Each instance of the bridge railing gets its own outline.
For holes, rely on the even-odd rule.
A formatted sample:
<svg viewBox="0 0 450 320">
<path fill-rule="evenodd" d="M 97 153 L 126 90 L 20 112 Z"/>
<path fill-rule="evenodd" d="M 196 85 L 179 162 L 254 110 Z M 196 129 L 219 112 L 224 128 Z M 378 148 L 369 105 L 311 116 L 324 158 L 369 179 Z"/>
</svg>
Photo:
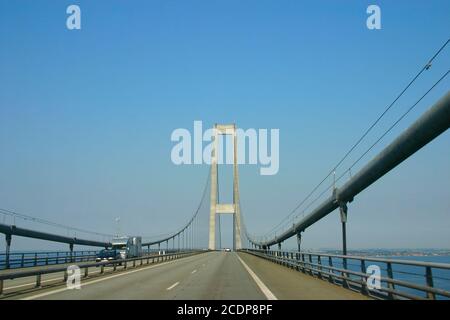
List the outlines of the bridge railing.
<svg viewBox="0 0 450 320">
<path fill-rule="evenodd" d="M 340 286 L 357 291 L 367 295 L 382 299 L 450 299 L 450 264 L 380 258 L 376 257 L 349 256 L 306 252 L 292 252 L 244 249 L 243 251 L 288 267 Z M 379 286 L 370 280 L 375 280 L 373 271 L 378 267 L 380 271 L 379 280 Z M 377 266 L 374 268 L 368 267 Z"/>
<path fill-rule="evenodd" d="M 21 268 L 62 264 L 71 263 L 86 262 L 95 260 L 99 250 L 86 250 L 82 251 L 50 251 L 42 252 L 44 251 L 28 252 L 13 252 L 9 254 L 9 267 L 6 262 L 6 253 L 0 253 L 0 270 Z M 179 252 L 181 250 L 175 249 L 164 250 L 152 249 L 150 250 L 144 249 L 143 254 L 156 255 Z"/>
<path fill-rule="evenodd" d="M 207 251 L 184 251 L 158 255 L 149 255 L 133 258 L 101 262 L 77 264 L 84 278 L 89 277 L 89 268 L 98 267 L 100 268 L 100 274 L 105 273 L 105 267 L 113 267 L 113 272 L 117 271 L 120 266 L 122 270 L 124 270 L 130 267 L 134 268 L 146 264 L 152 264 L 177 259 L 201 253 Z M 63 273 L 62 281 L 66 282 L 69 275 L 66 267 L 60 266 L 61 267 L 47 268 L 40 268 L 38 269 L 13 272 L 9 272 L 4 274 L 0 274 L 0 295 L 4 294 L 4 281 L 27 277 L 31 277 L 35 276 L 35 288 L 41 287 L 42 281 L 42 276 L 48 274 Z"/>
<path fill-rule="evenodd" d="M 9 269 L 30 267 L 59 264 L 75 262 L 83 262 L 95 260 L 98 251 L 92 250 L 87 251 L 58 251 L 36 252 L 13 252 L 9 254 L 9 266 L 6 262 L 6 253 L 0 253 L 0 270 Z"/>
</svg>

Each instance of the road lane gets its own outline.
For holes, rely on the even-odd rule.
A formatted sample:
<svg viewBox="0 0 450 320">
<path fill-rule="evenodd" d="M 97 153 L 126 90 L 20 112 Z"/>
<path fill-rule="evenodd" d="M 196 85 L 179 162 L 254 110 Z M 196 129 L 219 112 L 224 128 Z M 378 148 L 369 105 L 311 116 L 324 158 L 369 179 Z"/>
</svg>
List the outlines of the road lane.
<svg viewBox="0 0 450 320">
<path fill-rule="evenodd" d="M 0 295 L 0 299 L 18 299 L 22 297 L 25 297 L 43 293 L 45 294 L 50 291 L 58 289 L 65 288 L 67 284 L 63 281 L 64 273 L 61 272 L 42 275 L 42 287 L 38 288 L 35 287 L 36 280 L 36 276 L 20 278 L 12 280 L 4 280 L 4 294 Z M 101 267 L 89 267 L 89 277 L 84 279 L 84 269 L 81 270 L 82 279 L 81 279 L 82 283 L 89 283 L 97 279 L 101 279 L 130 272 L 134 270 L 140 270 L 149 266 L 157 266 L 167 263 L 165 262 L 159 262 L 147 264 L 144 262 L 142 266 L 138 260 L 136 263 L 136 268 L 134 268 L 132 263 L 128 263 L 128 268 L 125 270 L 123 266 L 117 266 L 117 271 L 113 271 L 113 266 L 106 266 L 104 269 L 104 274 L 100 274 Z M 186 257 L 178 259 L 186 259 L 191 257 Z M 178 260 L 168 260 L 168 262 L 176 261 Z M 153 259 L 150 256 L 150 261 Z"/>
<path fill-rule="evenodd" d="M 81 290 L 67 290 L 59 287 L 56 292 L 52 293 L 55 289 L 28 294 L 26 297 L 40 299 L 168 299 L 261 299 L 265 298 L 257 286 L 239 261 L 235 253 L 212 252 L 198 255 L 157 265 L 140 268 L 120 274 L 102 277 L 91 281 L 83 281 Z"/>
<path fill-rule="evenodd" d="M 232 252 L 214 252 L 207 257 L 206 266 L 199 268 L 197 272 L 186 274 L 184 279 L 180 283 L 171 293 L 170 299 L 201 300 L 258 300 L 266 298 L 240 261 L 236 253 Z"/>
<path fill-rule="evenodd" d="M 16 292 L 23 290 L 30 290 L 35 288 L 36 280 L 36 276 L 31 276 L 27 277 L 23 277 L 10 280 L 4 280 L 4 285 L 3 289 L 6 294 L 13 294 Z M 94 263 L 90 262 L 82 262 L 53 265 L 32 267 L 1 270 L 0 275 L 5 275 L 18 272 L 28 272 L 40 270 L 59 268 L 67 267 L 72 265 L 76 265 L 83 269 L 81 273 L 84 273 L 83 265 Z M 64 283 L 64 272 L 54 272 L 56 273 L 43 274 L 41 277 L 41 285 L 56 285 L 60 283 Z M 89 276 L 100 275 L 101 271 L 101 267 L 90 267 L 88 271 Z M 114 271 L 112 266 L 104 266 L 104 273 L 107 274 Z M 152 255 L 148 257 L 150 259 L 158 257 L 157 255 Z M 117 268 L 119 271 L 123 269 L 123 266 L 118 265 Z M 140 265 L 139 261 L 135 264 Z M 144 256 L 145 260 L 148 256 Z M 130 267 L 129 263 L 128 267 Z"/>
<path fill-rule="evenodd" d="M 282 299 L 367 299 L 362 295 L 265 260 L 245 253 L 225 252 L 208 252 L 205 253 L 152 265 L 146 265 L 136 268 L 131 268 L 121 272 L 111 273 L 82 280 L 82 288 L 78 290 L 68 290 L 65 286 L 60 285 L 24 293 L 10 298 L 41 299 L 67 299 L 74 300 L 85 299 L 89 300 L 110 299 L 162 299 L 169 300 L 173 299 L 202 300 L 219 299 L 223 300 Z"/>
</svg>

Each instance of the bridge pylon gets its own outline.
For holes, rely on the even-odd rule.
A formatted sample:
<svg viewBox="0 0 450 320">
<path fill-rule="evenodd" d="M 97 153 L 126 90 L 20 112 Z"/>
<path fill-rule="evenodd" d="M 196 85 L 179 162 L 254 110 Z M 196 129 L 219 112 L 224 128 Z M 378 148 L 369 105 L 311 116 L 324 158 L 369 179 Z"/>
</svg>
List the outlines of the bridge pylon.
<svg viewBox="0 0 450 320">
<path fill-rule="evenodd" d="M 237 250 L 242 248 L 241 235 L 241 222 L 239 194 L 239 185 L 238 164 L 236 124 L 231 124 L 223 125 L 215 124 L 212 140 L 211 161 L 211 179 L 210 214 L 209 237 L 209 244 L 208 248 L 211 250 L 216 250 L 216 220 L 217 214 L 233 214 L 233 250 Z M 218 203 L 218 149 L 219 135 L 231 135 L 233 139 L 233 203 L 229 204 L 222 203 Z"/>
</svg>

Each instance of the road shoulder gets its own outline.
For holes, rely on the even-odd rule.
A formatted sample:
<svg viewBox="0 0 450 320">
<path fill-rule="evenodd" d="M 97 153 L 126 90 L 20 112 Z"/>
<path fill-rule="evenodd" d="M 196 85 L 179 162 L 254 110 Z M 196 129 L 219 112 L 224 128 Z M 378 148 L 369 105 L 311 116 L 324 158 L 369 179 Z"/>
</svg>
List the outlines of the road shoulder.
<svg viewBox="0 0 450 320">
<path fill-rule="evenodd" d="M 249 267 L 274 294 L 279 300 L 366 300 L 370 298 L 359 293 L 329 283 L 323 280 L 299 272 L 244 252 L 237 253 Z"/>
</svg>

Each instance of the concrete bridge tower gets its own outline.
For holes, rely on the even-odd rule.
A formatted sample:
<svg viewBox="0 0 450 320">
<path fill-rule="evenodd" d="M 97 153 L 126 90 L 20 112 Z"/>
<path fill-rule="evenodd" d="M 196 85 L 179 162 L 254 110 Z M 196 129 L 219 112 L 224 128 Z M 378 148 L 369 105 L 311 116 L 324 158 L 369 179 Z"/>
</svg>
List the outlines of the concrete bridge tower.
<svg viewBox="0 0 450 320">
<path fill-rule="evenodd" d="M 238 164 L 236 124 L 222 125 L 215 124 L 212 140 L 211 163 L 211 185 L 210 208 L 209 243 L 209 250 L 216 250 L 216 218 L 217 214 L 233 214 L 233 250 L 237 250 L 242 248 L 241 239 L 241 218 L 240 213 Z M 228 204 L 218 203 L 218 149 L 219 135 L 231 135 L 233 140 L 233 147 L 234 152 L 233 157 L 233 204 Z"/>
</svg>

